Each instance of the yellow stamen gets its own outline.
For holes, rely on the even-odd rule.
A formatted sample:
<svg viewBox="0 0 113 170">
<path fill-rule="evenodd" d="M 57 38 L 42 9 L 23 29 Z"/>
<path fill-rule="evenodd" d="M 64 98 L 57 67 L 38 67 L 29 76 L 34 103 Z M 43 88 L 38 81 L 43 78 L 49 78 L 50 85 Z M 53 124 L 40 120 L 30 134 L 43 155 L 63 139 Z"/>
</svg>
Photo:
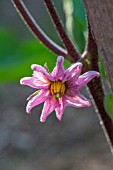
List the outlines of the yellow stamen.
<svg viewBox="0 0 113 170">
<path fill-rule="evenodd" d="M 62 84 L 61 93 L 63 96 L 65 89 L 65 84 Z"/>
<path fill-rule="evenodd" d="M 57 100 L 64 95 L 66 88 L 65 83 L 63 83 L 59 80 L 60 81 L 55 82 L 57 81 L 53 82 L 51 82 L 50 89 L 51 95 L 52 93 L 53 97 L 54 95 Z"/>
</svg>

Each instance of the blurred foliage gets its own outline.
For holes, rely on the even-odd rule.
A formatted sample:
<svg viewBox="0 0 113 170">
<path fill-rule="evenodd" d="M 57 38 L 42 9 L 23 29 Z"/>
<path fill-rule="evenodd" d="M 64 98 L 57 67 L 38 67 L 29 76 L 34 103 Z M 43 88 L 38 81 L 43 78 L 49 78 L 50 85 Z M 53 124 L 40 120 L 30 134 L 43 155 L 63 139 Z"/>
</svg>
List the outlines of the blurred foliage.
<svg viewBox="0 0 113 170">
<path fill-rule="evenodd" d="M 111 93 L 110 93 L 106 95 L 104 99 L 104 106 L 106 111 L 112 120 L 113 120 L 113 94 Z"/>
<path fill-rule="evenodd" d="M 46 62 L 51 72 L 55 64 L 57 56 L 51 52 L 46 48 L 38 41 L 34 39 L 30 40 L 20 40 L 17 36 L 10 32 L 4 29 L 0 29 L 0 82 L 4 83 L 9 82 L 18 82 L 20 78 L 26 76 L 30 76 L 32 72 L 30 68 L 31 64 L 39 64 L 43 66 Z M 64 0 L 64 3 L 71 1 L 72 3 L 67 5 L 71 5 L 72 10 L 70 12 L 70 18 L 68 18 L 68 23 L 70 19 L 73 23 L 72 26 L 72 30 L 73 40 L 74 38 L 78 49 L 82 52 L 85 46 L 85 39 L 86 25 L 85 14 L 82 2 L 82 0 Z M 69 66 L 69 62 L 65 60 L 65 67 Z M 70 6 L 67 6 L 69 10 Z M 67 11 L 69 11 L 68 10 L 64 10 Z"/>
<path fill-rule="evenodd" d="M 85 12 L 83 5 L 82 0 L 63 0 L 64 12 L 65 12 L 66 20 L 66 28 L 69 35 L 74 42 L 79 52 L 82 53 L 84 50 L 86 42 L 87 36 L 87 25 L 86 21 Z"/>
<path fill-rule="evenodd" d="M 21 40 L 13 34 L 9 32 L 4 29 L 1 29 L 0 32 L 0 82 L 5 82 L 3 83 L 10 82 L 15 82 L 19 81 L 20 78 L 26 76 L 30 76 L 32 72 L 30 68 L 31 66 L 31 64 L 39 64 L 43 66 L 46 62 L 48 66 L 50 71 L 52 71 L 53 67 L 55 66 L 56 60 L 56 55 L 52 53 L 39 42 L 36 40 L 25 40 L 23 41 Z M 65 67 L 67 67 L 69 66 L 69 62 L 65 60 Z"/>
<path fill-rule="evenodd" d="M 85 12 L 83 5 L 82 0 L 72 0 L 73 2 L 73 33 L 75 41 L 77 45 L 79 51 L 82 53 L 84 51 L 87 35 L 87 25 L 86 21 Z"/>
</svg>

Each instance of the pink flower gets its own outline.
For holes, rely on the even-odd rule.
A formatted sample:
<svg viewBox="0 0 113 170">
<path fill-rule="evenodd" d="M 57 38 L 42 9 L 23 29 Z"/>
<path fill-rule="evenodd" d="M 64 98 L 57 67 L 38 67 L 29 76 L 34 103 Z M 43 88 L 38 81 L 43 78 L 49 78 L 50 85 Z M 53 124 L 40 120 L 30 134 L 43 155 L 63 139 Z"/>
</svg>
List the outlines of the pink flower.
<svg viewBox="0 0 113 170">
<path fill-rule="evenodd" d="M 73 106 L 77 108 L 85 107 L 89 107 L 91 106 L 91 102 L 86 98 L 82 95 L 80 94 L 79 90 L 95 77 L 99 77 L 99 73 L 95 71 L 89 71 L 81 75 L 80 76 L 82 65 L 80 62 L 73 64 L 68 68 L 65 70 L 63 65 L 64 59 L 61 55 L 57 59 L 56 67 L 53 70 L 51 74 L 49 73 L 48 69 L 39 65 L 33 64 L 31 67 L 34 72 L 32 77 L 27 77 L 23 78 L 20 80 L 20 84 L 29 86 L 38 89 L 35 93 L 31 95 L 28 99 L 29 100 L 26 109 L 27 113 L 30 113 L 31 109 L 35 106 L 40 104 L 44 101 L 44 106 L 42 112 L 40 120 L 41 122 L 45 122 L 45 121 L 47 117 L 51 112 L 55 110 L 56 114 L 56 117 L 60 120 L 61 120 L 64 110 L 66 106 Z"/>
</svg>

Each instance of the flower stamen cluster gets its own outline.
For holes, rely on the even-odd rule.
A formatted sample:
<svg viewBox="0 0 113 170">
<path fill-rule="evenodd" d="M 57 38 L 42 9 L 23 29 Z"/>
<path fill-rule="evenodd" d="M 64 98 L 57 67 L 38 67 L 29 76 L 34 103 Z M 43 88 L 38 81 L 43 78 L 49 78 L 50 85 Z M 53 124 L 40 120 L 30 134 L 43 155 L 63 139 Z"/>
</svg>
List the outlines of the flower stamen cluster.
<svg viewBox="0 0 113 170">
<path fill-rule="evenodd" d="M 62 83 L 59 79 L 58 81 L 52 82 L 51 81 L 50 87 L 50 91 L 51 93 L 57 100 L 63 96 L 65 92 L 66 88 L 65 83 Z"/>
</svg>

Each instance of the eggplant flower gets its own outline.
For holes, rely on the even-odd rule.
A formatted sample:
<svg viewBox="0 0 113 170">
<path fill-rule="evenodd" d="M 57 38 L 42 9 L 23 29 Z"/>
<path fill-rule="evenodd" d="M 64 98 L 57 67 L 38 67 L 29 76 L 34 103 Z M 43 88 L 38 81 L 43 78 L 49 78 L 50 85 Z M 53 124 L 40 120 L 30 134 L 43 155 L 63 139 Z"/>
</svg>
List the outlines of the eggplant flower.
<svg viewBox="0 0 113 170">
<path fill-rule="evenodd" d="M 64 110 L 67 106 L 73 106 L 77 108 L 88 107 L 92 106 L 90 100 L 86 98 L 81 94 L 80 94 L 79 90 L 95 77 L 99 77 L 99 73 L 95 71 L 89 71 L 81 75 L 80 75 L 82 67 L 82 64 L 79 62 L 76 63 L 71 65 L 70 67 L 65 70 L 63 65 L 64 61 L 64 58 L 60 55 L 57 59 L 56 65 L 51 74 L 49 72 L 47 68 L 47 66 L 43 67 L 39 65 L 33 64 L 31 67 L 34 72 L 32 76 L 33 77 L 27 77 L 23 78 L 20 80 L 20 84 L 30 86 L 30 87 L 38 89 L 35 93 L 31 95 L 28 99 L 29 100 L 26 109 L 26 113 L 30 113 L 31 109 L 37 105 L 38 105 L 44 102 L 44 105 L 40 119 L 41 122 L 45 122 L 46 119 L 49 114 L 55 110 L 56 114 L 56 117 L 60 120 L 61 120 Z"/>
</svg>

